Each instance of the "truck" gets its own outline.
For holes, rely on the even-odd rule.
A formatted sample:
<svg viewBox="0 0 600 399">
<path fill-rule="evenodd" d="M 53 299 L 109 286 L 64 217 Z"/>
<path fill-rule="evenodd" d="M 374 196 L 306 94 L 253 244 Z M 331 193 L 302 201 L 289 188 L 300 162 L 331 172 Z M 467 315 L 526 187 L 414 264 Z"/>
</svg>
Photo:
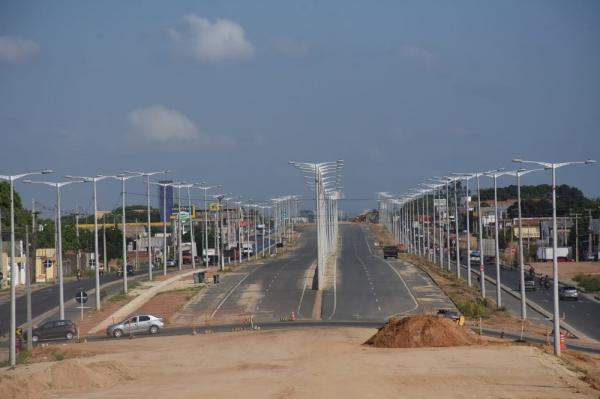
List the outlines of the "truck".
<svg viewBox="0 0 600 399">
<path fill-rule="evenodd" d="M 553 258 L 553 247 L 538 247 L 536 254 L 536 258 L 543 261 L 552 260 Z M 557 258 L 568 258 L 570 254 L 570 247 L 557 247 Z"/>
</svg>

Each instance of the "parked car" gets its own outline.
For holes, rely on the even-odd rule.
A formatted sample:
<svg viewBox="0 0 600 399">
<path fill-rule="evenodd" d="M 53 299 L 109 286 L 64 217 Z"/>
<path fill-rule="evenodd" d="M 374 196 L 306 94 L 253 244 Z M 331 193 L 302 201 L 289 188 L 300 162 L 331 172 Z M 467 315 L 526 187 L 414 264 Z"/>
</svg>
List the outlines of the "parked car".
<svg viewBox="0 0 600 399">
<path fill-rule="evenodd" d="M 118 323 L 108 326 L 106 330 L 107 336 L 118 338 L 126 334 L 148 333 L 153 335 L 158 333 L 164 326 L 164 319 L 156 317 L 152 315 L 135 315 L 137 316 L 132 316 Z"/>
<path fill-rule="evenodd" d="M 40 326 L 32 329 L 32 340 L 34 343 L 42 340 L 63 339 L 72 340 L 77 333 L 77 327 L 75 323 L 70 320 L 52 320 L 44 323 Z"/>
<path fill-rule="evenodd" d="M 577 301 L 578 299 L 578 292 L 576 287 L 570 286 L 564 286 L 559 289 L 559 299 L 562 300 L 573 300 Z"/>
<path fill-rule="evenodd" d="M 167 267 L 177 267 L 177 261 L 173 259 L 167 259 L 167 262 L 166 263 Z"/>
<path fill-rule="evenodd" d="M 383 249 L 383 255 L 384 259 L 387 259 L 389 257 L 398 259 L 398 248 L 395 246 L 384 246 Z"/>
<path fill-rule="evenodd" d="M 133 276 L 134 274 L 134 269 L 132 265 L 127 265 L 127 276 Z M 123 275 L 123 269 L 121 268 L 119 268 L 117 272 L 117 276 L 122 277 Z"/>
</svg>

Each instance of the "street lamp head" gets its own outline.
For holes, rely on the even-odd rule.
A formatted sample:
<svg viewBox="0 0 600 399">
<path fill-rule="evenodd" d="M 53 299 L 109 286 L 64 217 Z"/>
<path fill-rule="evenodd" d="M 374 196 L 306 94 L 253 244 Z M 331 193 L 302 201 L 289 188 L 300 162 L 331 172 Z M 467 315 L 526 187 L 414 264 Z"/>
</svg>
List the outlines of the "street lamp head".
<svg viewBox="0 0 600 399">
<path fill-rule="evenodd" d="M 523 160 L 521 159 L 513 159 L 512 162 L 517 163 L 523 163 Z"/>
<path fill-rule="evenodd" d="M 589 159 L 585 161 L 585 164 L 592 164 L 596 163 L 596 160 Z"/>
<path fill-rule="evenodd" d="M 53 173 L 53 170 L 49 169 L 45 169 L 40 173 L 43 174 L 49 174 Z"/>
</svg>

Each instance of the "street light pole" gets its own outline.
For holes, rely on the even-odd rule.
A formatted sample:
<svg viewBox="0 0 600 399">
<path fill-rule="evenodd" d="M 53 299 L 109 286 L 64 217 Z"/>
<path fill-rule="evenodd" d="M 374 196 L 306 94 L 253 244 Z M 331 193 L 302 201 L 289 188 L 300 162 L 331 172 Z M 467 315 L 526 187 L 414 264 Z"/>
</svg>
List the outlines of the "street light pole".
<svg viewBox="0 0 600 399">
<path fill-rule="evenodd" d="M 11 366 L 13 368 L 16 364 L 16 285 L 15 277 L 17 273 L 15 266 L 15 233 L 14 210 L 14 182 L 19 179 L 28 176 L 52 173 L 52 170 L 45 170 L 38 172 L 33 172 L 16 175 L 0 175 L 0 179 L 9 181 L 10 185 L 10 213 L 11 229 L 10 252 L 10 263 L 9 267 L 10 271 L 10 320 L 9 345 L 9 355 Z"/>
<path fill-rule="evenodd" d="M 25 180 L 24 183 L 37 184 L 44 184 L 56 188 L 57 202 L 57 236 L 58 240 L 57 245 L 57 257 L 59 281 L 59 317 L 62 321 L 64 318 L 64 293 L 63 274 L 62 251 L 62 234 L 61 211 L 61 201 L 60 188 L 69 184 L 76 183 L 83 183 L 85 180 L 75 180 L 63 182 L 55 182 L 37 181 Z"/>
<path fill-rule="evenodd" d="M 554 341 L 554 353 L 557 357 L 561 355 L 560 338 L 560 322 L 559 307 L 558 284 L 559 276 L 558 271 L 557 248 L 557 229 L 556 206 L 556 169 L 565 166 L 575 164 L 591 164 L 597 162 L 594 160 L 578 161 L 558 163 L 554 163 L 535 161 L 527 161 L 520 159 L 513 159 L 513 162 L 520 163 L 528 163 L 542 166 L 546 169 L 551 169 L 552 173 L 552 179 L 553 229 L 553 307 Z"/>
<path fill-rule="evenodd" d="M 151 186 L 150 177 L 159 174 L 165 174 L 170 173 L 170 169 L 165 171 L 147 172 L 126 171 L 126 173 L 142 176 L 146 176 L 147 200 L 147 242 L 148 264 L 148 278 L 151 282 L 153 278 L 153 260 L 152 247 L 151 220 L 151 209 L 150 184 Z"/>
<path fill-rule="evenodd" d="M 136 175 L 118 174 L 120 175 L 110 176 L 110 177 L 117 180 L 121 180 L 122 186 L 122 247 L 123 263 L 122 267 L 123 277 L 123 293 L 127 294 L 128 290 L 127 267 L 127 256 L 126 233 L 126 200 L 125 181 L 131 178 L 138 177 L 140 175 Z"/>
<path fill-rule="evenodd" d="M 101 310 L 100 283 L 100 278 L 99 269 L 100 265 L 99 258 L 99 248 L 98 227 L 97 212 L 98 214 L 97 203 L 97 182 L 108 177 L 99 175 L 91 177 L 73 176 L 67 175 L 66 178 L 75 179 L 80 179 L 86 182 L 91 182 L 93 189 L 94 215 L 94 251 L 95 273 L 95 286 L 96 308 L 97 311 Z M 107 270 L 107 260 L 104 259 L 105 264 L 104 266 Z"/>
</svg>

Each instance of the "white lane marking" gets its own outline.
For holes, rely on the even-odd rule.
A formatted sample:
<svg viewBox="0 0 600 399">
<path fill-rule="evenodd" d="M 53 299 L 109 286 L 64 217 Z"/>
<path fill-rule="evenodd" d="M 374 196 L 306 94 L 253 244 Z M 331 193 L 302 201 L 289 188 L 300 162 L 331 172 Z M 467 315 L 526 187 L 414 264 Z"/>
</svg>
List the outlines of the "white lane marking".
<svg viewBox="0 0 600 399">
<path fill-rule="evenodd" d="M 300 314 L 300 310 L 302 303 L 306 288 L 306 281 L 305 281 L 302 292 L 298 305 L 297 312 L 296 312 L 299 317 Z"/>
<path fill-rule="evenodd" d="M 383 260 L 383 262 L 389 266 L 400 279 L 407 290 L 411 297 L 411 298 L 415 304 L 414 308 L 411 309 L 406 311 L 391 315 L 387 317 L 386 316 L 386 320 L 395 316 L 397 316 L 411 312 L 415 310 L 419 307 L 418 303 L 415 297 L 405 281 L 401 275 L 387 260 Z"/>
<path fill-rule="evenodd" d="M 373 253 L 367 239 L 367 237 L 365 233 L 363 236 L 368 249 L 370 254 L 373 255 Z"/>
<path fill-rule="evenodd" d="M 228 293 L 218 305 L 212 313 L 209 318 L 212 319 L 214 316 L 229 297 L 242 283 L 247 278 L 250 276 L 251 272 L 250 272 L 235 285 Z"/>
</svg>

